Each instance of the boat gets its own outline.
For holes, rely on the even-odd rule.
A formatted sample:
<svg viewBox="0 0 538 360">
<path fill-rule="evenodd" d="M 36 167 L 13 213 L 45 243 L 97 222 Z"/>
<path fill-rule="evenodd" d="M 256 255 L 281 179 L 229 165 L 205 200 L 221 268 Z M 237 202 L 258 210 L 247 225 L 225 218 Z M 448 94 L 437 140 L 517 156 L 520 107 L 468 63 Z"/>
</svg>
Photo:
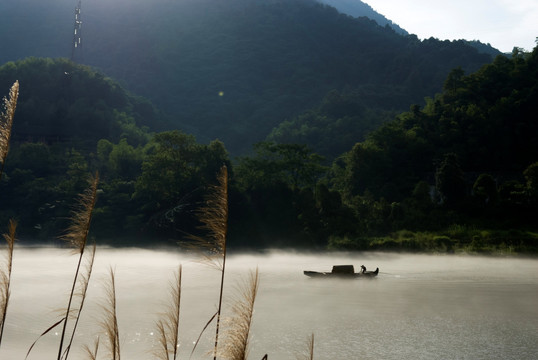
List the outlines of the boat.
<svg viewBox="0 0 538 360">
<path fill-rule="evenodd" d="M 374 271 L 367 271 L 365 266 L 361 264 L 361 271 L 356 273 L 353 265 L 334 265 L 331 272 L 321 272 L 304 270 L 304 275 L 315 278 L 373 278 L 377 276 L 379 272 L 379 267 Z"/>
</svg>

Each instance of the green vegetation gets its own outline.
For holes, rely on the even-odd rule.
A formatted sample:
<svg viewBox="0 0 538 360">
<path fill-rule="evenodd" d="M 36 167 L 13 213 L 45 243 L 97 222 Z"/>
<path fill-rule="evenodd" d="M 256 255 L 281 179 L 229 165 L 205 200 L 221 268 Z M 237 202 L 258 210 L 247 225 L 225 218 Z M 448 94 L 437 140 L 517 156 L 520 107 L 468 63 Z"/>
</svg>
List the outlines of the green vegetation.
<svg viewBox="0 0 538 360">
<path fill-rule="evenodd" d="M 84 189 L 87 173 L 97 171 L 100 175 L 100 201 L 95 210 L 93 235 L 114 245 L 133 244 L 151 237 L 155 243 L 175 243 L 187 234 L 198 234 L 200 223 L 195 215 L 208 189 L 215 184 L 215 175 L 224 164 L 229 170 L 229 247 L 279 247 L 382 249 L 404 249 L 432 251 L 495 251 L 536 252 L 535 217 L 538 207 L 538 151 L 535 146 L 538 132 L 534 119 L 537 109 L 538 50 L 526 54 L 516 49 L 511 58 L 500 56 L 474 73 L 467 75 L 458 67 L 448 74 L 443 92 L 427 100 L 423 109 L 418 105 L 388 121 L 386 115 L 377 127 L 374 112 L 362 131 L 364 140 L 351 144 L 346 152 L 337 153 L 341 137 L 354 132 L 364 112 L 355 92 L 332 92 L 305 117 L 312 119 L 323 117 L 331 120 L 315 122 L 303 121 L 300 127 L 307 135 L 318 131 L 318 142 L 308 139 L 307 144 L 267 141 L 257 143 L 251 156 L 230 158 L 224 143 L 218 140 L 201 145 L 194 136 L 177 130 L 149 132 L 148 126 L 163 119 L 149 102 L 130 96 L 118 84 L 88 68 L 64 60 L 28 59 L 0 67 L 0 83 L 12 83 L 14 78 L 27 82 L 20 96 L 10 149 L 0 186 L 1 195 L 0 222 L 17 219 L 19 236 L 24 240 L 49 241 L 66 228 L 70 200 Z M 99 90 L 80 90 L 84 101 L 49 95 L 62 93 L 67 68 L 72 91 L 82 88 Z M 38 135 L 40 121 L 49 121 L 47 128 L 56 126 L 62 137 L 50 136 L 53 131 Z M 59 104 L 66 105 L 66 117 L 55 118 L 40 109 L 58 109 Z M 456 237 L 448 230 L 455 227 L 467 229 Z M 286 126 L 281 126 L 273 134 L 287 135 Z M 78 121 L 78 126 L 70 126 L 68 121 Z M 322 157 L 316 146 L 325 149 Z M 357 135 L 349 135 L 348 143 Z M 334 119 L 354 119 L 339 122 Z"/>
<path fill-rule="evenodd" d="M 383 250 L 409 252 L 474 253 L 502 255 L 525 254 L 535 253 L 538 246 L 538 233 L 524 230 L 493 230 L 481 229 L 458 225 L 453 225 L 436 232 L 428 231 L 417 231 L 401 230 L 382 236 L 356 239 L 333 237 L 329 239 L 328 250 Z"/>
<path fill-rule="evenodd" d="M 249 154 L 253 144 L 263 140 L 281 122 L 293 119 L 318 104 L 333 91 L 355 94 L 364 108 L 364 114 L 353 114 L 329 131 L 347 131 L 352 126 L 358 126 L 351 134 L 363 135 L 382 122 L 370 113 L 405 111 L 411 103 L 423 104 L 423 99 L 442 90 L 443 81 L 450 70 L 459 66 L 469 73 L 492 61 L 492 55 L 481 53 L 464 41 L 442 41 L 432 38 L 421 41 L 414 35 L 402 35 L 365 17 L 353 18 L 315 0 L 226 0 L 168 1 L 116 0 L 112 1 L 89 1 L 82 4 L 82 50 L 77 61 L 94 67 L 117 80 L 132 92 L 149 99 L 170 117 L 168 129 L 180 129 L 206 143 L 216 138 L 224 142 L 232 156 Z M 39 0 L 27 0 L 23 2 L 0 3 L 0 64 L 32 56 L 57 58 L 70 56 L 73 30 L 72 13 L 76 3 L 71 0 L 56 0 L 45 5 Z M 89 113 L 82 108 L 94 105 L 80 99 L 68 124 L 75 125 Z M 331 155 L 345 151 L 361 138 L 352 139 L 350 135 L 341 149 L 329 151 Z M 54 118 L 56 110 L 37 103 L 42 112 Z M 65 89 L 74 95 L 92 86 Z M 57 103 L 60 111 L 75 104 L 67 99 L 67 104 Z M 330 154 L 314 146 L 308 141 L 309 147 L 326 156 Z M 154 124 L 154 120 L 147 118 L 145 125 Z M 102 117 L 95 119 L 97 125 Z"/>
</svg>

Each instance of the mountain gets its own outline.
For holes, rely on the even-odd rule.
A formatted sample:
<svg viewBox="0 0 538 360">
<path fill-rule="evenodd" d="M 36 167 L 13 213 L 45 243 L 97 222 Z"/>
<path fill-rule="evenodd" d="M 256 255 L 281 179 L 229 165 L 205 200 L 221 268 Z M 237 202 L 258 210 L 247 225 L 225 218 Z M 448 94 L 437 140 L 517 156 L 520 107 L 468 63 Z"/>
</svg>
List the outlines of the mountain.
<svg viewBox="0 0 538 360">
<path fill-rule="evenodd" d="M 408 35 L 408 32 L 400 27 L 400 26 L 394 23 L 383 15 L 377 12 L 369 5 L 359 0 L 319 0 L 319 2 L 329 5 L 337 9 L 339 12 L 350 15 L 354 17 L 367 17 L 377 22 L 381 26 L 388 26 L 398 33 L 404 35 Z"/>
<path fill-rule="evenodd" d="M 364 107 L 398 111 L 408 109 L 411 103 L 423 103 L 424 96 L 432 96 L 441 90 L 444 79 L 451 69 L 460 67 L 469 74 L 493 59 L 490 55 L 481 54 L 463 41 L 420 40 L 414 35 L 404 36 L 365 17 L 355 18 L 339 13 L 335 8 L 310 0 L 151 0 L 83 0 L 81 11 L 81 45 L 74 54 L 75 61 L 98 69 L 134 93 L 148 98 L 171 118 L 171 127 L 195 134 L 201 142 L 219 138 L 234 155 L 249 152 L 252 144 L 265 138 L 276 125 L 317 105 L 331 91 L 349 89 L 363 96 Z M 0 3 L 0 64 L 30 56 L 43 57 L 71 57 L 76 0 L 21 0 Z"/>
<path fill-rule="evenodd" d="M 31 142 L 58 143 L 68 148 L 75 147 L 79 150 L 94 151 L 98 140 L 105 139 L 115 143 L 125 138 L 133 147 L 147 142 L 147 127 L 163 128 L 162 119 L 163 115 L 156 111 L 149 101 L 126 92 L 119 84 L 86 66 L 77 65 L 65 59 L 28 58 L 0 66 L 0 89 L 7 90 L 16 79 L 21 84 L 13 130 L 12 139 L 15 143 Z"/>
</svg>

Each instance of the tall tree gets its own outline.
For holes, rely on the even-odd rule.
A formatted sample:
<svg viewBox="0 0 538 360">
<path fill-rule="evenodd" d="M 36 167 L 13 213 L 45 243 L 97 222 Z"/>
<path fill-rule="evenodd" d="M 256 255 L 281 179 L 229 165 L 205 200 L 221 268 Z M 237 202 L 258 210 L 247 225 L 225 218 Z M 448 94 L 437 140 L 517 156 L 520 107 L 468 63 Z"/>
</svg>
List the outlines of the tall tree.
<svg viewBox="0 0 538 360">
<path fill-rule="evenodd" d="M 436 187 L 441 196 L 441 200 L 448 205 L 456 205 L 465 195 L 465 189 L 466 185 L 463 172 L 460 166 L 457 155 L 453 153 L 445 154 L 445 156 L 443 160 L 437 169 L 435 175 Z"/>
</svg>

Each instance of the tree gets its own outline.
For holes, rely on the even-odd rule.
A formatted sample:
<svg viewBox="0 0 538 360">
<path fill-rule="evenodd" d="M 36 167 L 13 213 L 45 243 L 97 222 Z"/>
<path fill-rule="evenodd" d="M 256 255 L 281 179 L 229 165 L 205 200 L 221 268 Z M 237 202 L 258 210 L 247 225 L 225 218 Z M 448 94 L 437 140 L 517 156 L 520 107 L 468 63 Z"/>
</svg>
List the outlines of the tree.
<svg viewBox="0 0 538 360">
<path fill-rule="evenodd" d="M 367 190 L 375 195 L 380 195 L 382 188 L 387 180 L 384 176 L 388 160 L 384 151 L 371 142 L 357 143 L 346 156 L 346 166 L 344 190 L 347 196 L 351 197 L 364 194 Z"/>
<path fill-rule="evenodd" d="M 271 142 L 259 142 L 254 147 L 256 153 L 256 157 L 247 157 L 240 159 L 238 170 L 238 176 L 244 188 L 256 186 L 270 186 L 279 183 L 287 184 L 292 190 L 296 190 L 307 187 L 312 189 L 321 175 L 326 169 L 322 164 L 323 158 L 310 150 L 306 145 L 298 144 L 278 144 Z"/>
<path fill-rule="evenodd" d="M 461 201 L 465 195 L 466 184 L 464 178 L 464 174 L 460 166 L 457 155 L 453 153 L 446 154 L 435 174 L 436 187 L 441 196 L 441 200 L 448 205 L 454 205 Z"/>
<path fill-rule="evenodd" d="M 481 174 L 474 183 L 473 188 L 473 195 L 483 203 L 486 204 L 492 205 L 496 203 L 498 199 L 498 194 L 496 182 L 492 176 L 488 174 Z"/>
<path fill-rule="evenodd" d="M 121 139 L 117 145 L 114 145 L 108 156 L 109 162 L 109 167 L 112 171 L 115 177 L 126 179 L 133 179 L 139 175 L 142 161 L 142 157 L 141 150 L 133 148 L 132 146 L 128 144 L 126 139 Z"/>
<path fill-rule="evenodd" d="M 463 83 L 464 76 L 464 72 L 462 68 L 458 66 L 458 68 L 453 69 L 449 74 L 447 78 L 444 83 L 443 89 L 448 93 L 452 95 L 455 95 L 457 90 Z"/>
<path fill-rule="evenodd" d="M 194 136 L 175 130 L 156 134 L 149 145 L 148 154 L 142 165 L 142 174 L 137 178 L 134 197 L 145 200 L 149 208 L 158 209 L 165 209 L 176 204 L 185 193 L 192 190 L 194 186 L 198 183 L 194 177 L 196 169 L 196 161 L 200 146 L 196 142 Z"/>
<path fill-rule="evenodd" d="M 535 202 L 538 198 L 538 162 L 535 162 L 526 168 L 523 174 L 525 178 L 526 182 L 526 189 L 529 197 L 531 201 Z"/>
<path fill-rule="evenodd" d="M 196 223 L 192 216 L 192 210 L 197 202 L 201 201 L 201 190 L 215 182 L 214 173 L 229 162 L 226 150 L 221 142 L 215 141 L 208 145 L 198 144 L 194 136 L 186 134 L 177 130 L 157 133 L 146 147 L 146 156 L 142 164 L 142 173 L 136 180 L 133 198 L 143 204 L 141 210 L 155 229 L 160 228 L 166 232 L 173 230 L 179 230 L 185 232 L 193 232 Z"/>
</svg>

